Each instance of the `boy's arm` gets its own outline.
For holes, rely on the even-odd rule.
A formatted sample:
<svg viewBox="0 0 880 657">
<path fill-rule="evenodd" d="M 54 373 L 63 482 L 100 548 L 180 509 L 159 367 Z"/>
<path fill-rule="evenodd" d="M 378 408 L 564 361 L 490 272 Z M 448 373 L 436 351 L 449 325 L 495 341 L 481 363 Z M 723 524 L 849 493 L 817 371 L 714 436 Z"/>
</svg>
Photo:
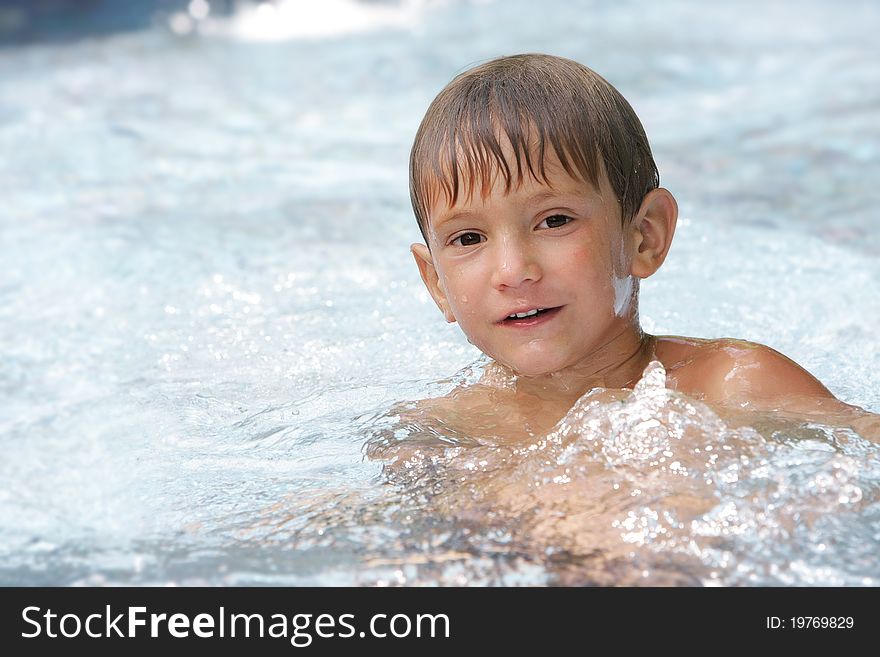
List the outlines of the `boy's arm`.
<svg viewBox="0 0 880 657">
<path fill-rule="evenodd" d="M 705 401 L 728 407 L 734 407 L 758 411 L 777 411 L 787 415 L 795 415 L 825 424 L 850 427 L 866 439 L 880 443 L 880 416 L 840 401 L 816 378 L 799 365 L 779 352 L 760 344 L 739 342 L 734 346 L 715 353 L 707 365 Z"/>
</svg>

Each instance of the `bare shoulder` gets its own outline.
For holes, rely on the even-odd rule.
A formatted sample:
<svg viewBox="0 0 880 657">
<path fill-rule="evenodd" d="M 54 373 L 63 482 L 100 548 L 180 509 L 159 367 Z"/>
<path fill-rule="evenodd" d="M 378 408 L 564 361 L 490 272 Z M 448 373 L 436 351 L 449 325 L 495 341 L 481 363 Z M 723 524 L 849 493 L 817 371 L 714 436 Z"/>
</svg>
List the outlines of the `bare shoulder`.
<svg viewBox="0 0 880 657">
<path fill-rule="evenodd" d="M 497 407 L 497 402 L 491 394 L 492 390 L 479 384 L 474 384 L 469 386 L 459 387 L 442 396 L 422 399 L 408 404 L 400 413 L 401 420 L 424 426 L 427 425 L 441 427 L 444 431 L 465 434 L 476 424 L 480 424 L 480 418 L 493 412 Z"/>
<path fill-rule="evenodd" d="M 570 409 L 572 403 L 568 400 L 544 399 L 481 383 L 476 383 L 455 390 L 444 396 L 418 401 L 410 411 L 410 418 L 417 416 L 420 423 L 430 422 L 446 435 L 451 435 L 461 440 L 474 440 L 484 444 L 517 444 L 523 441 L 532 441 L 536 436 L 547 434 Z"/>
<path fill-rule="evenodd" d="M 774 349 L 758 343 L 729 338 L 706 340 L 702 339 L 662 336 L 657 339 L 656 354 L 668 371 L 671 387 L 709 402 L 724 405 L 742 405 L 747 403 L 755 407 L 777 407 L 786 400 L 805 399 L 834 399 L 832 393 L 809 372 L 792 360 Z"/>
<path fill-rule="evenodd" d="M 451 416 L 471 412 L 482 408 L 488 403 L 489 391 L 485 386 L 475 384 L 473 385 L 459 387 L 442 396 L 422 399 L 414 403 L 412 411 L 422 415 L 431 415 L 445 418 Z"/>
</svg>

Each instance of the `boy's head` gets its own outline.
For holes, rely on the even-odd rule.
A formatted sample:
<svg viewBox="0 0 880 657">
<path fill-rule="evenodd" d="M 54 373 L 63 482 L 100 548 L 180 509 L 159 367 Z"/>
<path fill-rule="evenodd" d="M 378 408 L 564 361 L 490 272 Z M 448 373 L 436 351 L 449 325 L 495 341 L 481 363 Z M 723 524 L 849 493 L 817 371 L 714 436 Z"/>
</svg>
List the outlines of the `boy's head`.
<svg viewBox="0 0 880 657">
<path fill-rule="evenodd" d="M 609 83 L 585 67 L 569 60 L 545 55 L 521 55 L 493 60 L 457 76 L 433 101 L 417 133 L 411 155 L 410 184 L 413 207 L 426 244 L 411 247 L 426 286 L 448 321 L 458 321 L 469 340 L 484 352 L 519 373 L 537 375 L 564 370 L 583 362 L 625 330 L 638 330 L 637 309 L 638 279 L 651 275 L 662 263 L 671 241 L 678 209 L 670 193 L 658 187 L 659 177 L 644 130 L 629 104 Z"/>
<path fill-rule="evenodd" d="M 502 175 L 507 189 L 518 184 L 527 175 L 540 180 L 545 178 L 545 154 L 552 148 L 567 173 L 598 188 L 603 167 L 621 210 L 623 222 L 632 218 L 647 193 L 659 186 L 659 176 L 644 129 L 629 103 L 616 89 L 594 71 L 572 60 L 541 54 L 525 54 L 495 59 L 457 75 L 437 96 L 428 109 L 415 137 L 410 160 L 410 194 L 417 221 L 428 246 L 428 216 L 441 193 L 452 206 L 462 195 L 485 194 L 494 175 Z M 513 153 L 512 163 L 502 155 L 506 144 Z"/>
</svg>

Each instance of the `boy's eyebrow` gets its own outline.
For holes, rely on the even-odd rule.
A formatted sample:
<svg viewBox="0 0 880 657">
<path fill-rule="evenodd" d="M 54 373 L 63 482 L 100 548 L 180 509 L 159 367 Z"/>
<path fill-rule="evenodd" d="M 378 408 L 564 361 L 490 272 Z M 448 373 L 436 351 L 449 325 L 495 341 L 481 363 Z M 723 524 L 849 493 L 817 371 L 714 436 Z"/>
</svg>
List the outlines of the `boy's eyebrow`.
<svg viewBox="0 0 880 657">
<path fill-rule="evenodd" d="M 526 199 L 526 204 L 533 205 L 540 202 L 559 196 L 563 196 L 563 193 L 550 190 L 552 191 L 547 191 L 539 192 L 533 195 Z"/>
<path fill-rule="evenodd" d="M 569 195 L 564 192 L 550 190 L 535 193 L 524 200 L 524 204 L 531 206 L 553 198 Z M 442 216 L 433 222 L 435 229 L 445 223 L 475 214 L 474 212 L 467 210 L 463 210 L 446 216 Z"/>
</svg>

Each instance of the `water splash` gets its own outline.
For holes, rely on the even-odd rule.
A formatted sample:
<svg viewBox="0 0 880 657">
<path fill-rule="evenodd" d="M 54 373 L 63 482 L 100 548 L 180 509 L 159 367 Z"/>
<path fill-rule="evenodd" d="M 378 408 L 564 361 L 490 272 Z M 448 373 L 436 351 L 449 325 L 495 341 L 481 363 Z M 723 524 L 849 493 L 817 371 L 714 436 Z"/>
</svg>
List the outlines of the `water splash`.
<svg viewBox="0 0 880 657">
<path fill-rule="evenodd" d="M 709 406 L 666 387 L 666 370 L 656 361 L 650 363 L 632 391 L 595 389 L 584 395 L 548 434 L 518 447 L 477 441 L 430 441 L 424 427 L 417 430 L 421 438 L 416 447 L 403 432 L 383 456 L 390 459 L 385 475 L 403 496 L 417 501 L 419 517 L 443 518 L 457 529 L 443 548 L 486 555 L 525 555 L 543 566 L 549 581 L 571 584 L 773 584 L 811 582 L 862 584 L 879 578 L 864 571 L 872 558 L 865 544 L 837 541 L 838 532 L 854 533 L 851 525 L 878 500 L 878 451 L 852 432 L 842 441 L 840 431 L 817 432 L 816 427 L 788 427 L 785 443 L 750 426 L 731 427 Z M 410 431 L 420 424 L 410 416 Z M 497 541 L 503 529 L 505 542 Z"/>
</svg>

